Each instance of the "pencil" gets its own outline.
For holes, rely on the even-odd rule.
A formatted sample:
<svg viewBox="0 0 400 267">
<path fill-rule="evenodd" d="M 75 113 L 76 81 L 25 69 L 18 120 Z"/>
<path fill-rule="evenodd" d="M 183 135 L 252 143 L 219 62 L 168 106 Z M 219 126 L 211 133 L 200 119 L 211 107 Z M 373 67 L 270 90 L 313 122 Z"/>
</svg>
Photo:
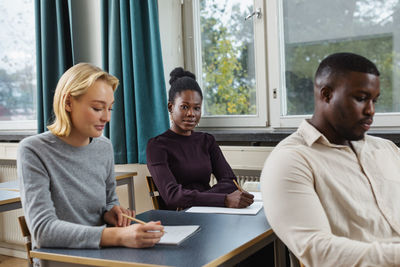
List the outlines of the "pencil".
<svg viewBox="0 0 400 267">
<path fill-rule="evenodd" d="M 125 214 L 122 214 L 122 216 L 127 218 L 138 223 L 142 224 L 143 225 L 147 223 L 143 221 L 138 219 Z"/>
<path fill-rule="evenodd" d="M 143 225 L 147 223 L 141 220 L 130 216 L 125 214 L 122 214 L 122 216 L 127 218 L 138 223 L 142 224 Z M 163 230 L 162 232 L 166 233 L 167 232 Z"/>
<path fill-rule="evenodd" d="M 243 190 L 236 181 L 237 180 L 233 179 L 234 184 L 235 184 L 239 191 L 243 192 Z"/>
</svg>

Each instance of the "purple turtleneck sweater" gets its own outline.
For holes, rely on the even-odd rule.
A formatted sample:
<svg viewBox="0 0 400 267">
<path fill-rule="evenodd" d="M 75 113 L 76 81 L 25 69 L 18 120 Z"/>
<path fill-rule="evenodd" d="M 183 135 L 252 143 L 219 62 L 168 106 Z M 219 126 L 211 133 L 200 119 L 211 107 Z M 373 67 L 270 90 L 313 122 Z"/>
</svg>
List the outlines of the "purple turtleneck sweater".
<svg viewBox="0 0 400 267">
<path fill-rule="evenodd" d="M 162 198 L 169 209 L 184 208 L 195 206 L 224 206 L 225 196 L 237 189 L 232 180 L 235 179 L 235 175 L 223 155 L 213 136 L 209 134 L 201 132 L 194 132 L 189 136 L 185 136 L 177 134 L 170 130 L 168 130 L 162 134 L 149 140 L 147 147 L 147 165 Z M 211 173 L 216 177 L 218 183 L 212 187 L 209 185 Z"/>
</svg>

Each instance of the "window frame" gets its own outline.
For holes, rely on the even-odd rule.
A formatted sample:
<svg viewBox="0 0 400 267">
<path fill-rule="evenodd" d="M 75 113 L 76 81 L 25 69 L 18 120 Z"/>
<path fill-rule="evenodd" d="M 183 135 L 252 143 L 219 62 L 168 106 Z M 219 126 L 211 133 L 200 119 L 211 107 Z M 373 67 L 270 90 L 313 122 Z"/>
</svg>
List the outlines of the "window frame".
<svg viewBox="0 0 400 267">
<path fill-rule="evenodd" d="M 15 121 L 9 120 L 10 121 L 3 120 L 5 121 L 0 121 L 0 126 L 1 132 L 5 131 L 9 132 L 10 131 L 26 131 L 28 132 L 37 131 L 37 120 L 13 120 Z"/>
<path fill-rule="evenodd" d="M 200 127 L 210 127 L 214 128 L 223 127 L 264 127 L 268 126 L 269 122 L 267 110 L 268 110 L 267 80 L 266 51 L 266 29 L 265 25 L 266 21 L 265 10 L 265 1 L 261 0 L 254 0 L 253 4 L 255 8 L 261 8 L 261 18 L 253 17 L 255 53 L 256 98 L 257 112 L 255 115 L 231 115 L 203 116 L 199 124 Z M 199 0 L 190 0 L 184 2 L 183 12 L 184 26 L 183 31 L 184 35 L 185 61 L 185 68 L 195 73 L 197 77 L 201 77 L 202 64 L 201 53 L 201 42 L 199 4 Z M 197 79 L 201 88 L 203 88 L 201 79 Z"/>
<path fill-rule="evenodd" d="M 10 132 L 19 132 L 23 131 L 24 132 L 28 132 L 37 131 L 37 120 L 35 119 L 33 120 L 0 120 L 0 131 L 1 133 Z M 32 6 L 34 6 L 34 0 L 32 0 Z M 34 67 L 36 68 L 36 64 Z M 34 11 L 35 10 L 31 11 L 34 12 Z M 33 89 L 36 90 L 36 88 Z"/>
<path fill-rule="evenodd" d="M 277 98 L 270 98 L 269 109 L 271 121 L 270 128 L 297 128 L 303 120 L 311 118 L 312 114 L 304 115 L 282 115 L 282 100 L 285 96 L 284 87 L 284 78 L 281 71 L 284 70 L 285 64 L 283 47 L 284 42 L 283 21 L 283 1 L 279 0 L 269 0 L 266 7 L 267 11 L 266 15 L 267 19 L 266 25 L 269 36 L 268 41 L 268 54 L 271 60 L 268 62 L 268 66 L 279 66 L 279 68 L 269 68 L 268 76 L 270 79 L 269 88 L 276 88 L 271 90 L 277 90 Z M 374 121 L 371 127 L 371 130 L 400 130 L 400 124 L 400 112 L 392 112 L 390 113 L 376 113 L 374 116 Z M 393 124 L 394 121 L 399 121 L 397 125 Z"/>
<path fill-rule="evenodd" d="M 285 82 L 282 73 L 285 64 L 283 46 L 284 42 L 283 23 L 283 4 L 282 0 L 270 0 L 266 1 L 258 0 L 254 0 L 254 8 L 261 7 L 263 28 L 261 29 L 255 29 L 255 44 L 262 44 L 262 48 L 255 47 L 256 51 L 256 72 L 257 108 L 258 114 L 255 116 L 233 116 L 233 115 L 209 117 L 203 117 L 199 125 L 202 128 L 237 128 L 246 127 L 270 129 L 296 129 L 304 119 L 310 118 L 313 114 L 303 115 L 282 115 L 283 107 L 282 100 L 285 96 L 285 91 L 283 88 Z M 198 0 L 185 0 L 183 10 L 183 24 L 184 42 L 185 52 L 184 57 L 185 67 L 195 73 L 200 78 L 198 69 L 202 67 L 198 59 L 201 55 L 201 50 L 196 51 L 195 43 L 200 41 L 198 35 L 194 30 L 199 25 L 192 25 L 200 20 L 196 15 L 199 5 Z M 374 117 L 374 122 L 371 128 L 373 130 L 400 130 L 400 113 L 376 113 Z M 264 82 L 259 82 L 259 78 L 264 74 Z M 397 120 L 399 123 L 394 124 Z M 201 87 L 201 81 L 199 83 Z"/>
</svg>

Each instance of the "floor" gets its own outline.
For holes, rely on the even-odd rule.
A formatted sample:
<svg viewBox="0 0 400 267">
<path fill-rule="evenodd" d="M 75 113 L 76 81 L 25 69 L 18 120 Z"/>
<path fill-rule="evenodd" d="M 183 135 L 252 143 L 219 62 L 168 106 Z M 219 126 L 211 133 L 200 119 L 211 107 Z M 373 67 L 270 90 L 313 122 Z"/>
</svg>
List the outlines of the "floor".
<svg viewBox="0 0 400 267">
<path fill-rule="evenodd" d="M 27 260 L 25 259 L 18 258 L 1 255 L 0 256 L 0 267 L 24 267 L 28 266 Z"/>
</svg>

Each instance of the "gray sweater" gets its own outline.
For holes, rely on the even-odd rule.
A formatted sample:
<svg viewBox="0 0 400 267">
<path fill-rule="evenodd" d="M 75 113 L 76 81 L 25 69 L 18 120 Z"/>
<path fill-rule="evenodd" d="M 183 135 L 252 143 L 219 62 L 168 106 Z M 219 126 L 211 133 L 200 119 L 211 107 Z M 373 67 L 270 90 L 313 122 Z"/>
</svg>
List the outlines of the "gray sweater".
<svg viewBox="0 0 400 267">
<path fill-rule="evenodd" d="M 50 132 L 46 132 L 22 140 L 19 144 L 17 158 L 17 169 L 21 192 L 21 198 L 24 214 L 32 236 L 32 248 L 46 247 L 93 248 L 99 248 L 102 232 L 105 226 L 102 216 L 104 212 L 119 204 L 115 189 L 113 150 L 110 141 L 104 137 L 94 138 L 89 145 L 82 147 L 73 147 L 64 142 Z"/>
</svg>

